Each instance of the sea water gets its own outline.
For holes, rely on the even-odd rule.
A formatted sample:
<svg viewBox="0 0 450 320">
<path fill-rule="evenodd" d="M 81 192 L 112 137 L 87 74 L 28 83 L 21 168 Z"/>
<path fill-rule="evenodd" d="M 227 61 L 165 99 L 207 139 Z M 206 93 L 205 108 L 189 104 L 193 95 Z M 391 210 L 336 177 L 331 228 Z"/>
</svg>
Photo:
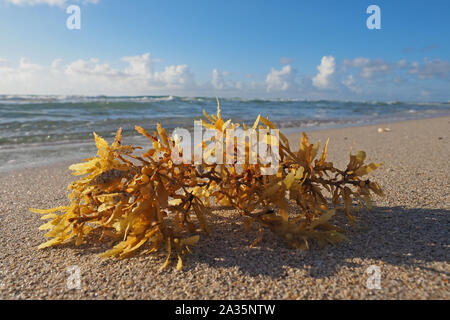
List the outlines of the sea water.
<svg viewBox="0 0 450 320">
<path fill-rule="evenodd" d="M 204 97 L 148 96 L 118 97 L 98 96 L 94 97 L 78 96 L 22 96 L 0 95 L 0 170 L 24 166 L 33 166 L 38 164 L 87 157 L 95 154 L 92 131 L 111 141 L 118 127 L 123 127 L 124 143 L 138 144 L 144 147 L 150 144 L 144 139 L 140 138 L 134 130 L 134 126 L 139 125 L 151 132 L 159 121 L 170 132 L 177 127 L 192 130 L 195 120 L 203 117 L 202 110 L 212 113 L 216 111 L 216 99 Z M 450 102 L 421 103 L 415 102 L 337 101 L 312 101 L 289 99 L 255 99 L 225 98 L 220 100 L 223 118 L 251 125 L 259 114 L 265 116 L 285 131 L 312 130 L 316 129 L 370 124 L 384 122 L 450 115 Z"/>
</svg>

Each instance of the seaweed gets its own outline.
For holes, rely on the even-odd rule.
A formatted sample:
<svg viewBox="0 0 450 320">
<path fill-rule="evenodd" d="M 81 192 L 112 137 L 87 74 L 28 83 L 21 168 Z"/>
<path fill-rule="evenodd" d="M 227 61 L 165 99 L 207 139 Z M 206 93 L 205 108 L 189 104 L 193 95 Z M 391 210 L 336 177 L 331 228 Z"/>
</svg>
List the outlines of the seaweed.
<svg viewBox="0 0 450 320">
<path fill-rule="evenodd" d="M 89 234 L 99 234 L 99 241 L 108 241 L 114 247 L 100 255 L 104 257 L 128 258 L 136 253 L 151 253 L 167 247 L 167 258 L 161 269 L 170 265 L 173 256 L 177 256 L 177 270 L 182 268 L 183 258 L 200 239 L 200 235 L 210 233 L 208 219 L 215 205 L 236 208 L 241 214 L 246 231 L 255 223 L 258 231 L 254 247 L 261 239 L 265 227 L 284 239 L 293 248 L 307 249 L 311 240 L 321 245 L 333 244 L 346 239 L 342 229 L 332 224 L 330 220 L 334 215 L 343 212 L 353 224 L 355 220 L 352 214 L 355 200 L 361 206 L 371 208 L 372 194 L 383 196 L 383 192 L 377 183 L 363 177 L 381 165 L 377 163 L 365 164 L 366 154 L 361 150 L 355 155 L 351 154 L 346 170 L 340 170 L 326 160 L 328 140 L 319 156 L 319 143 L 311 144 L 304 132 L 298 150 L 292 151 L 287 138 L 280 131 L 278 137 L 269 133 L 277 127 L 267 119 L 259 115 L 251 128 L 221 118 L 219 103 L 216 115 L 209 115 L 204 111 L 205 119 L 201 123 L 204 128 L 213 129 L 224 135 L 227 129 L 243 128 L 265 141 L 269 149 L 277 150 L 279 164 L 274 174 L 263 174 L 268 165 L 258 154 L 253 154 L 252 142 L 244 140 L 246 162 L 233 161 L 223 164 L 204 162 L 200 164 L 190 161 L 173 161 L 174 156 L 184 156 L 179 137 L 169 136 L 159 123 L 151 134 L 139 126 L 134 127 L 138 132 L 150 140 L 151 147 L 141 155 L 136 154 L 137 147 L 122 144 L 122 129 L 117 131 L 114 141 L 110 146 L 103 138 L 94 133 L 95 141 L 98 151 L 96 156 L 69 167 L 80 179 L 70 184 L 69 205 L 46 210 L 29 209 L 34 212 L 44 214 L 41 219 L 49 221 L 41 226 L 39 230 L 49 230 L 44 236 L 51 239 L 40 245 L 40 249 L 71 241 L 78 245 L 90 241 Z M 212 137 L 202 141 L 203 158 L 228 151 L 237 151 L 236 144 L 227 144 Z M 289 205 L 295 205 L 295 213 L 288 214 Z M 258 160 L 254 163 L 248 161 L 251 156 Z"/>
</svg>

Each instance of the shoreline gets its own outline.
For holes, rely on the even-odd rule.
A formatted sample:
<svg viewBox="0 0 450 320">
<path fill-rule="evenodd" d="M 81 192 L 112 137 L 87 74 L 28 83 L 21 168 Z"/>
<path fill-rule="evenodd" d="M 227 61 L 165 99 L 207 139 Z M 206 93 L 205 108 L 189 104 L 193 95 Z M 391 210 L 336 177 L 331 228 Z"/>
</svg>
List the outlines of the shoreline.
<svg viewBox="0 0 450 320">
<path fill-rule="evenodd" d="M 336 223 L 346 230 L 348 241 L 321 249 L 314 246 L 306 251 L 288 249 L 286 244 L 266 230 L 260 244 L 254 248 L 248 248 L 256 236 L 255 228 L 246 233 L 238 212 L 231 210 L 216 210 L 208 220 L 212 230 L 212 235 L 202 235 L 198 244 L 192 248 L 193 254 L 186 256 L 184 269 L 180 273 L 171 267 L 164 271 L 158 271 L 165 258 L 165 252 L 154 255 L 138 255 L 126 260 L 102 259 L 98 255 L 107 249 L 99 243 L 91 243 L 76 247 L 71 243 L 43 250 L 35 249 L 44 239 L 44 232 L 37 229 L 42 223 L 39 216 L 28 211 L 29 207 L 48 208 L 67 204 L 67 184 L 75 179 L 67 168 L 72 161 L 11 170 L 0 175 L 0 244 L 0 299 L 285 299 L 450 299 L 448 284 L 450 265 L 448 252 L 450 217 L 450 133 L 450 116 L 362 126 L 306 131 L 312 143 L 321 140 L 321 147 L 329 136 L 328 159 L 341 168 L 346 166 L 350 150 L 366 150 L 368 161 L 384 162 L 383 166 L 372 173 L 371 178 L 379 183 L 386 194 L 385 198 L 375 197 L 373 211 L 357 213 L 358 225 L 352 228 L 345 219 L 336 218 Z M 71 290 L 66 289 L 67 267 L 79 265 L 81 273 L 81 289 Z M 373 265 L 381 269 L 381 290 L 367 289 L 367 268 Z M 293 149 L 297 149 L 300 132 L 287 134 Z M 392 131 L 379 133 L 377 127 L 388 127 Z"/>
</svg>

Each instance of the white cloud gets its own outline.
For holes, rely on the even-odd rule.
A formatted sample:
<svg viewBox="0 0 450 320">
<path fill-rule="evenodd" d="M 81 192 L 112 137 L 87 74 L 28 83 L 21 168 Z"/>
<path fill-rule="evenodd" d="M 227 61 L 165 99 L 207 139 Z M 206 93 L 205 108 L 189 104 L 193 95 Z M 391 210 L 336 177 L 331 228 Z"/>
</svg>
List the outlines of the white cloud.
<svg viewBox="0 0 450 320">
<path fill-rule="evenodd" d="M 345 71 L 347 67 L 351 67 L 360 69 L 360 76 L 368 80 L 373 80 L 376 76 L 385 75 L 392 71 L 395 65 L 387 62 L 381 59 L 376 59 L 372 60 L 367 58 L 360 57 L 352 60 L 345 60 L 342 62 Z M 400 60 L 397 64 L 398 67 L 403 68 L 406 64 L 406 60 Z"/>
<path fill-rule="evenodd" d="M 331 83 L 330 81 L 330 77 L 334 74 L 336 65 L 335 58 L 332 56 L 325 56 L 323 57 L 322 58 L 321 63 L 317 68 L 319 72 L 318 73 L 312 80 L 315 87 L 322 89 L 329 88 Z"/>
<path fill-rule="evenodd" d="M 435 79 L 439 78 L 444 79 L 450 79 L 450 62 L 448 61 L 437 59 L 432 60 L 424 59 L 424 63 L 421 65 L 417 62 L 413 62 L 411 67 L 409 70 L 409 74 L 415 75 L 420 79 Z"/>
<path fill-rule="evenodd" d="M 171 66 L 166 66 L 164 72 L 155 72 L 153 77 L 156 82 L 162 86 L 168 89 L 186 89 L 194 87 L 195 85 L 194 77 L 187 65 L 173 65 Z"/>
<path fill-rule="evenodd" d="M 266 88 L 267 92 L 282 91 L 286 91 L 295 88 L 296 85 L 295 82 L 296 71 L 289 65 L 284 65 L 281 70 L 277 70 L 272 68 L 270 73 L 267 76 L 265 81 L 267 86 Z"/>
<path fill-rule="evenodd" d="M 41 94 L 49 93 L 60 94 L 109 94 L 113 95 L 122 94 L 149 94 L 173 91 L 181 93 L 185 90 L 195 88 L 196 84 L 192 73 L 187 65 L 173 65 L 167 66 L 161 71 L 153 71 L 150 54 L 146 53 L 140 56 L 124 57 L 120 60 L 128 64 L 122 68 L 116 68 L 107 63 L 94 58 L 88 60 L 80 59 L 62 65 L 62 59 L 55 59 L 47 66 L 34 64 L 22 57 L 16 66 L 12 66 L 5 60 L 0 58 L 0 93 Z"/>
<path fill-rule="evenodd" d="M 356 84 L 356 82 L 353 76 L 353 75 L 349 74 L 342 82 L 342 84 L 350 90 L 356 93 L 361 93 L 362 91 Z"/>
<path fill-rule="evenodd" d="M 356 68 L 361 68 L 369 64 L 370 63 L 370 59 L 362 57 L 359 57 L 352 60 L 344 60 L 343 63 L 345 65 L 349 65 Z"/>
<path fill-rule="evenodd" d="M 212 73 L 212 80 L 211 82 L 214 88 L 219 89 L 219 90 L 224 88 L 225 86 L 225 82 L 223 73 L 220 72 L 216 69 L 214 69 Z"/>
<path fill-rule="evenodd" d="M 68 76 L 87 76 L 104 77 L 108 78 L 109 77 L 116 76 L 120 73 L 105 63 L 103 64 L 98 63 L 98 59 L 92 59 L 88 61 L 80 59 L 73 62 L 66 67 L 65 72 Z"/>
<path fill-rule="evenodd" d="M 20 58 L 19 62 L 18 67 L 14 68 L 4 59 L 0 59 L 0 79 L 4 81 L 24 80 L 29 77 L 43 69 L 43 67 L 39 65 L 31 63 L 30 61 L 25 58 Z"/>
<path fill-rule="evenodd" d="M 397 60 L 399 61 L 393 63 L 385 61 L 381 59 L 371 59 L 359 57 L 352 60 L 344 60 L 342 64 L 344 72 L 349 68 L 354 68 L 359 69 L 359 76 L 367 80 L 372 80 L 381 78 L 390 75 L 394 83 L 402 83 L 407 80 L 397 74 L 402 74 L 406 69 L 409 74 L 417 76 L 418 79 L 450 79 L 450 63 L 449 61 L 437 59 L 429 60 L 425 58 L 422 64 L 416 61 L 410 63 L 405 59 Z"/>
<path fill-rule="evenodd" d="M 62 61 L 62 59 L 60 58 L 56 58 L 58 59 L 54 59 L 51 64 L 51 67 L 53 70 L 57 70 L 59 67 Z"/>
<path fill-rule="evenodd" d="M 227 80 L 227 76 L 231 75 L 231 72 L 225 71 L 219 71 L 216 67 L 212 72 L 212 76 L 211 83 L 209 84 L 212 88 L 213 90 L 230 91 L 237 89 L 238 90 L 242 90 L 245 88 L 245 84 L 243 82 L 239 81 L 235 81 L 228 79 Z"/>
<path fill-rule="evenodd" d="M 396 66 L 399 68 L 406 68 L 408 64 L 408 63 L 406 59 L 402 59 L 400 60 L 396 63 Z"/>
<path fill-rule="evenodd" d="M 79 81 L 86 81 L 103 80 L 103 84 L 109 81 L 115 81 L 116 85 L 120 84 L 122 90 L 128 89 L 129 90 L 138 89 L 142 90 L 151 89 L 183 89 L 192 88 L 195 84 L 194 77 L 187 65 L 178 65 L 166 66 L 164 70 L 159 72 L 152 72 L 153 68 L 149 52 L 140 56 L 131 56 L 123 57 L 121 60 L 129 64 L 122 70 L 115 69 L 106 63 L 99 63 L 97 59 L 91 59 L 88 61 L 80 59 L 73 62 L 66 67 L 65 74 L 72 78 L 76 78 Z"/>
<path fill-rule="evenodd" d="M 24 6 L 29 6 L 42 5 L 57 6 L 61 7 L 65 5 L 70 0 L 2 0 L 5 2 L 13 5 Z M 80 2 L 84 4 L 93 3 L 95 4 L 99 2 L 99 0 L 71 0 L 71 2 Z"/>
<path fill-rule="evenodd" d="M 150 86 L 160 87 L 164 87 L 168 89 L 184 89 L 191 88 L 195 86 L 194 76 L 187 65 L 176 65 L 166 66 L 164 70 L 160 72 L 154 72 L 153 62 L 161 60 L 157 59 L 152 59 L 150 53 L 146 53 L 141 56 L 128 56 L 121 59 L 129 64 L 127 68 L 125 68 L 124 73 L 128 78 L 129 81 L 143 80 L 147 81 Z"/>
<path fill-rule="evenodd" d="M 41 86 L 47 83 L 46 79 L 41 79 L 39 75 L 44 71 L 44 67 L 40 65 L 31 63 L 30 61 L 25 58 L 20 58 L 18 65 L 15 67 L 5 60 L 0 58 L 0 85 L 1 91 L 9 94 L 22 93 L 27 93 L 32 90 L 37 86 Z"/>
<path fill-rule="evenodd" d="M 150 78 L 151 76 L 152 70 L 150 53 L 146 53 L 141 56 L 130 56 L 124 57 L 120 60 L 127 62 L 129 65 L 125 70 L 125 74 L 132 76 L 139 76 L 145 78 Z"/>
<path fill-rule="evenodd" d="M 364 66 L 361 71 L 361 76 L 367 79 L 371 79 L 377 74 L 384 74 L 390 71 L 390 69 L 391 69 L 389 65 L 383 61 L 373 61 L 370 65 Z"/>
<path fill-rule="evenodd" d="M 19 61 L 19 70 L 27 72 L 33 72 L 37 71 L 42 70 L 42 66 L 35 64 L 31 63 L 28 59 L 22 57 Z"/>
<path fill-rule="evenodd" d="M 114 61 L 105 61 L 98 58 L 70 60 L 54 59 L 46 64 L 38 64 L 25 58 L 21 58 L 15 61 L 8 61 L 0 57 L 0 94 L 23 94 L 140 95 L 157 95 L 161 94 L 236 97 L 327 99 L 351 99 L 355 97 L 369 99 L 383 99 L 387 92 L 399 99 L 423 99 L 411 79 L 433 79 L 444 84 L 431 91 L 429 98 L 448 100 L 448 90 L 442 90 L 450 79 L 450 61 L 437 59 L 412 62 L 404 59 L 391 62 L 360 57 L 337 64 L 333 56 L 322 57 L 317 76 L 297 76 L 297 71 L 290 65 L 285 65 L 278 69 L 272 68 L 265 77 L 257 74 L 249 76 L 241 69 L 238 74 L 212 69 L 211 78 L 198 85 L 193 73 L 187 64 L 161 66 L 148 52 L 140 55 L 122 57 Z"/>
</svg>

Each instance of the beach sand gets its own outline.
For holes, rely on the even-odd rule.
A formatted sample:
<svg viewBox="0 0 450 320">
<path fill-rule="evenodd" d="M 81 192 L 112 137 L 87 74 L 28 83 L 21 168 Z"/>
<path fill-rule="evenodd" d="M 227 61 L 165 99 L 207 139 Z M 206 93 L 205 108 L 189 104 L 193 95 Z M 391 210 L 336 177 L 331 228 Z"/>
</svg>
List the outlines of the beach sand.
<svg viewBox="0 0 450 320">
<path fill-rule="evenodd" d="M 39 215 L 29 212 L 28 207 L 49 208 L 67 203 L 67 184 L 74 179 L 67 168 L 68 163 L 0 173 L 0 299 L 117 299 L 401 299 L 450 299 L 448 284 L 449 273 L 450 197 L 450 116 L 362 127 L 342 128 L 310 132 L 310 139 L 324 141 L 330 136 L 329 159 L 342 167 L 346 166 L 351 146 L 354 151 L 365 150 L 369 161 L 384 162 L 384 166 L 373 173 L 373 179 L 379 182 L 386 194 L 385 198 L 376 198 L 373 210 L 356 213 L 359 220 L 357 227 L 351 227 L 345 219 L 337 218 L 337 222 L 345 227 L 348 241 L 321 249 L 314 246 L 306 251 L 288 249 L 286 244 L 267 231 L 257 248 L 249 248 L 249 244 L 256 238 L 256 231 L 245 232 L 238 215 L 232 211 L 216 211 L 210 219 L 212 235 L 202 235 L 199 244 L 193 248 L 193 254 L 186 257 L 183 271 L 177 271 L 174 267 L 158 271 L 165 258 L 165 251 L 155 255 L 140 255 L 126 260 L 104 259 L 97 255 L 107 249 L 96 243 L 75 247 L 74 243 L 42 250 L 36 248 L 44 239 L 44 232 L 37 229 L 42 223 Z M 369 276 L 366 271 L 370 265 L 379 266 L 381 273 L 381 289 L 368 289 L 365 284 Z M 81 288 L 69 290 L 66 286 L 69 274 L 66 268 L 79 265 L 81 276 Z M 291 145 L 298 146 L 299 134 L 290 134 Z M 392 131 L 379 133 L 378 127 L 388 127 Z"/>
</svg>

